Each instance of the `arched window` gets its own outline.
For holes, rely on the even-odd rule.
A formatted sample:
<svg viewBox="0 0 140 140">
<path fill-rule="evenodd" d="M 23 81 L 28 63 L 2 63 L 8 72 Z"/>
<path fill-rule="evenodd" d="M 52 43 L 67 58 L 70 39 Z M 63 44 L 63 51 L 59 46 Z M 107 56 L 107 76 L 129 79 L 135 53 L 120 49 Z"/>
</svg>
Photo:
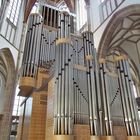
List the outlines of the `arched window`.
<svg viewBox="0 0 140 140">
<path fill-rule="evenodd" d="M 87 22 L 87 13 L 85 0 L 78 0 L 77 3 L 77 9 L 76 7 L 77 11 L 77 30 L 81 30 L 79 29 L 83 28 L 84 24 L 85 26 Z"/>
<path fill-rule="evenodd" d="M 10 0 L 9 8 L 7 17 L 16 27 L 18 19 L 20 10 L 21 2 L 21 0 Z"/>
</svg>

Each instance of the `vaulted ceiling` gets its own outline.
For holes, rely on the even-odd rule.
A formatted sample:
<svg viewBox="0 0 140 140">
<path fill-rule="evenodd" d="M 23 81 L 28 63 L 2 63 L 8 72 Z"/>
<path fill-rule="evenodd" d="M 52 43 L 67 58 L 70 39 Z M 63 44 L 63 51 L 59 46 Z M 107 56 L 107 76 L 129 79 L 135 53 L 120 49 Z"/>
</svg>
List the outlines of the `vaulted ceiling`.
<svg viewBox="0 0 140 140">
<path fill-rule="evenodd" d="M 111 47 L 116 47 L 122 45 L 122 44 L 127 42 L 130 43 L 134 43 L 134 44 L 138 42 L 140 39 L 140 15 L 133 15 L 126 17 L 120 21 L 120 22 L 113 34 L 111 39 L 110 46 Z"/>
<path fill-rule="evenodd" d="M 111 40 L 109 44 L 109 48 L 119 48 L 126 52 L 131 59 L 135 64 L 137 67 L 139 64 L 140 63 L 139 48 L 138 50 L 140 39 L 140 15 L 138 14 L 133 14 L 121 19 L 117 27 L 114 31 L 110 39 Z M 138 66 L 139 72 L 140 70 L 140 69 Z"/>
</svg>

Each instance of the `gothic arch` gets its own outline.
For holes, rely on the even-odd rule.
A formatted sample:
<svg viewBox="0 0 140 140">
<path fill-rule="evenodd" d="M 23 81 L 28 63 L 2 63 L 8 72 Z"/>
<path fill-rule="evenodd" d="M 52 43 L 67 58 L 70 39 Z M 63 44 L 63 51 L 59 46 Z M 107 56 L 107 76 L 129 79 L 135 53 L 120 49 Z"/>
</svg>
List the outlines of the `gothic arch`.
<svg viewBox="0 0 140 140">
<path fill-rule="evenodd" d="M 1 115 L 1 120 L 0 125 L 3 127 L 0 130 L 0 139 L 9 139 L 11 123 L 12 111 L 14 102 L 15 92 L 14 93 L 15 87 L 15 78 L 16 76 L 15 65 L 14 61 L 13 56 L 9 48 L 2 48 L 4 49 L 0 49 L 0 56 L 1 60 L 3 63 L 3 73 L 5 76 L 5 85 L 3 95 L 4 93 L 4 98 L 3 111 Z"/>
<path fill-rule="evenodd" d="M 122 9 L 115 13 L 111 19 L 106 27 L 106 28 L 103 34 L 100 42 L 98 51 L 99 57 L 99 58 L 103 58 L 105 57 L 107 52 L 109 48 L 110 40 L 111 42 L 111 37 L 116 28 L 121 20 L 122 20 L 126 17 L 132 15 L 136 14 L 134 15 L 140 14 L 140 4 L 136 4 L 134 5 L 128 6 Z"/>
<path fill-rule="evenodd" d="M 133 20 L 130 17 L 134 16 L 140 17 L 140 4 L 135 4 L 137 5 L 133 5 L 125 7 L 114 14 L 106 27 L 104 31 L 101 39 L 100 42 L 98 50 L 98 54 L 99 59 L 102 58 L 106 58 L 106 57 L 111 49 L 119 48 L 117 49 L 119 49 L 130 58 L 131 70 L 133 67 L 135 71 L 138 76 L 140 77 L 138 67 L 136 62 L 133 62 L 137 59 L 134 59 L 133 54 L 134 56 L 133 48 L 135 45 L 131 42 L 132 40 L 129 42 L 131 44 L 128 44 L 128 40 L 133 36 L 135 36 L 135 34 L 131 34 L 125 37 L 122 36 L 127 34 L 127 30 L 129 32 L 131 32 L 130 29 L 133 29 L 133 24 L 134 26 L 136 22 L 137 23 L 138 20 Z M 120 100 L 118 97 L 118 100 L 114 102 L 116 102 L 116 104 L 112 110 L 113 116 L 115 117 L 119 114 L 118 111 L 116 115 L 115 112 L 116 114 L 115 110 L 113 113 L 113 110 L 118 107 L 118 104 Z M 124 27 L 124 23 L 128 23 L 126 19 L 130 20 L 130 23 L 132 20 L 132 25 L 131 23 L 130 26 L 125 24 L 125 26 Z M 116 124 L 118 123 L 118 120 L 114 120 L 116 119 L 112 120 L 117 123 Z M 120 112 L 121 115 L 123 113 L 121 112 Z M 139 35 L 140 34 L 136 35 L 139 36 Z M 121 36 L 122 38 L 122 39 L 120 38 Z M 132 50 L 132 55 L 131 53 Z M 120 24 L 120 28 L 119 26 Z M 129 52 L 130 50 L 130 54 Z M 137 77 L 136 75 L 135 77 Z M 124 28 L 125 27 L 127 28 Z M 139 84 L 139 81 L 138 82 Z"/>
</svg>

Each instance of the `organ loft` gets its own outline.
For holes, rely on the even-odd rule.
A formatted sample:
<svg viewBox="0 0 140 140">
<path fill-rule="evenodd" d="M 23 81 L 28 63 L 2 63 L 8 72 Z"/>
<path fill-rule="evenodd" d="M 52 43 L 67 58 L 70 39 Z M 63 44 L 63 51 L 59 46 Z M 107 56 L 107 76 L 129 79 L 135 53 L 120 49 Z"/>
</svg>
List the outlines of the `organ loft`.
<svg viewBox="0 0 140 140">
<path fill-rule="evenodd" d="M 115 32 L 108 31 L 106 30 L 103 35 L 106 40 L 110 40 L 110 42 L 101 41 L 99 46 L 103 46 L 98 48 L 96 44 L 100 33 L 96 34 L 92 22 L 94 10 L 90 4 L 94 1 L 88 0 L 83 0 L 82 4 L 78 6 L 77 0 L 37 0 L 27 0 L 24 19 L 25 37 L 23 43 L 24 50 L 22 56 L 22 63 L 20 69 L 19 88 L 20 90 L 17 96 L 25 97 L 20 106 L 20 114 L 16 140 L 140 140 L 139 106 L 140 102 L 138 97 L 136 101 L 135 95 L 136 91 L 139 92 L 139 88 L 135 86 L 135 77 L 139 79 L 133 65 L 135 61 L 132 62 L 133 57 L 129 57 L 129 53 L 119 46 L 125 39 L 129 40 L 133 36 L 139 36 L 138 32 L 134 32 L 133 28 L 139 30 L 139 24 L 137 18 L 139 19 L 138 14 L 131 14 L 118 20 L 107 26 L 108 30 L 112 27 Z M 76 12 L 84 2 L 85 4 L 86 13 L 79 15 Z M 86 24 L 80 30 L 76 29 L 81 25 L 77 21 L 85 17 L 87 18 Z M 37 9 L 35 12 L 31 12 L 33 8 L 37 3 Z M 109 2 L 107 1 L 114 2 L 110 0 L 99 1 L 103 4 Z M 120 6 L 124 1 L 117 5 L 118 0 L 113 0 L 116 2 L 116 6 Z M 123 23 L 119 26 L 119 22 Z M 131 23 L 133 27 L 129 27 Z M 117 16 L 112 17 L 117 19 Z M 139 68 L 139 65 L 135 65 Z M 120 34 L 125 33 L 121 36 Z M 101 27 L 99 26 L 97 30 Z"/>
</svg>

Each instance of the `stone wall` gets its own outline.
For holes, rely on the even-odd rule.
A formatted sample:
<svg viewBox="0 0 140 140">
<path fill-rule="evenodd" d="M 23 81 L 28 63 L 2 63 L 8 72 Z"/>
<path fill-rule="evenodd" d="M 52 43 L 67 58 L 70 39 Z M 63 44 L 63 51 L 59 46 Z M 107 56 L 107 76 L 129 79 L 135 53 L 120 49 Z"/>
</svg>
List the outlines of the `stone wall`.
<svg viewBox="0 0 140 140">
<path fill-rule="evenodd" d="M 0 134 L 0 140 L 8 140 L 10 136 L 11 123 L 12 117 L 12 111 L 14 102 L 15 92 L 15 84 L 16 74 L 14 60 L 10 50 L 7 48 L 3 48 L 5 49 L 0 49 L 0 56 L 3 61 L 5 66 L 7 67 L 5 67 L 6 75 L 6 80 L 3 99 L 1 100 L 4 100 L 3 106 L 3 110 L 0 121 L 1 119 L 0 125 L 1 123 Z"/>
</svg>

